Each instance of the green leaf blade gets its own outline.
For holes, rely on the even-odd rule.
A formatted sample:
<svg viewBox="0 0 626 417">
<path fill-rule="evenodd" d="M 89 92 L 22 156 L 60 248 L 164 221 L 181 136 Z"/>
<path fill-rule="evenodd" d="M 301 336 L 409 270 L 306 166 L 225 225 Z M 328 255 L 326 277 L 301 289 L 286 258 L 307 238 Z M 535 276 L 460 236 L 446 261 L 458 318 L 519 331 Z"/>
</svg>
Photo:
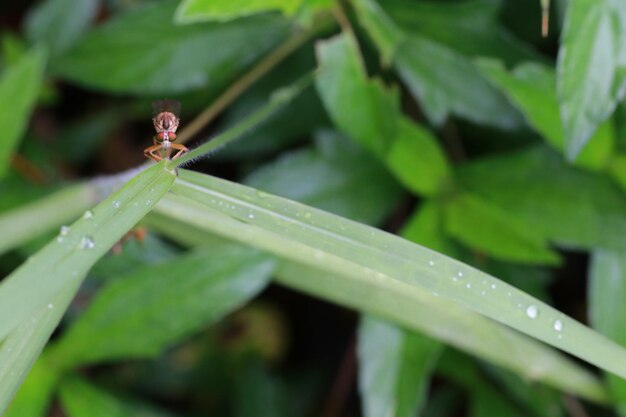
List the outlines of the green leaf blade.
<svg viewBox="0 0 626 417">
<path fill-rule="evenodd" d="M 70 369 L 76 366 L 130 357 L 134 358 L 153 357 L 191 333 L 215 322 L 260 292 L 265 286 L 273 269 L 273 261 L 268 257 L 252 249 L 237 247 L 214 247 L 204 248 L 171 262 L 144 267 L 104 288 L 97 296 L 89 308 L 54 347 L 51 354 L 61 368 Z"/>
<path fill-rule="evenodd" d="M 25 131 L 31 112 L 35 105 L 42 82 L 46 60 L 46 51 L 38 46 L 22 56 L 16 63 L 5 70 L 0 77 L 0 126 L 2 126 L 2 134 L 0 138 L 0 179 L 5 175 L 13 153 L 17 147 L 22 136 Z"/>
<path fill-rule="evenodd" d="M 52 70 L 58 75 L 72 82 L 110 92 L 119 93 L 167 94 L 178 93 L 196 88 L 208 87 L 214 92 L 219 91 L 234 74 L 246 68 L 282 39 L 286 35 L 287 23 L 284 19 L 273 15 L 258 16 L 222 24 L 199 24 L 176 26 L 172 21 L 176 2 L 167 1 L 143 6 L 134 11 L 123 15 L 87 33 L 82 40 L 56 61 Z"/>
<path fill-rule="evenodd" d="M 401 329 L 384 321 L 369 317 L 361 318 L 358 333 L 359 385 L 365 416 L 369 417 L 393 415 L 399 417 L 411 417 L 417 415 L 424 405 L 426 393 L 432 371 L 440 352 L 441 344 L 418 334 Z"/>
</svg>

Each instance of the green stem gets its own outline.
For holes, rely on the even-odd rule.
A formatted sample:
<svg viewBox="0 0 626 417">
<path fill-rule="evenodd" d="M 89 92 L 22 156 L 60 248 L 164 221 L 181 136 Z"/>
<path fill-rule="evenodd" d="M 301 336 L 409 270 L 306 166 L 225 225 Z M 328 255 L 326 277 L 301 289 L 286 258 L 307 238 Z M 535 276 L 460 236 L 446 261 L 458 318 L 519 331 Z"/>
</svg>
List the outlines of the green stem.
<svg viewBox="0 0 626 417">
<path fill-rule="evenodd" d="M 177 142 L 186 143 L 205 126 L 209 123 L 252 85 L 271 70 L 328 24 L 328 19 L 323 16 L 319 19 L 309 28 L 299 32 L 292 36 L 263 59 L 234 83 L 226 90 L 208 107 L 183 129 L 177 138 Z"/>
<path fill-rule="evenodd" d="M 273 94 L 269 102 L 263 107 L 236 124 L 235 126 L 220 134 L 213 139 L 194 149 L 177 159 L 168 162 L 169 166 L 173 166 L 178 167 L 196 158 L 212 153 L 217 149 L 233 141 L 266 119 L 293 99 L 306 87 L 312 82 L 314 73 L 309 73 L 297 81 L 289 87 L 280 90 Z"/>
</svg>

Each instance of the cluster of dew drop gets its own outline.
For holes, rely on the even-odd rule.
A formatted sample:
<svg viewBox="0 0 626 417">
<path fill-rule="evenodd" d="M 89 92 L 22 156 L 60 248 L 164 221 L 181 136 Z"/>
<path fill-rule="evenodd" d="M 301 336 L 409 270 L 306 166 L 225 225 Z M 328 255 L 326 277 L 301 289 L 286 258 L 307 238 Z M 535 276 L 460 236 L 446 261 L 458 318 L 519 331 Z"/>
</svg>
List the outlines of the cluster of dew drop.
<svg viewBox="0 0 626 417">
<path fill-rule="evenodd" d="M 540 311 L 538 306 L 534 304 L 529 304 L 525 310 L 525 315 L 532 320 L 537 319 L 540 315 Z M 555 319 L 552 323 L 552 329 L 557 332 L 557 338 L 561 340 L 563 336 L 564 322 L 560 319 Z M 464 272 L 460 271 L 452 277 L 452 281 L 457 282 L 461 281 L 464 276 Z M 495 282 L 490 284 L 486 279 L 482 281 L 483 286 L 488 286 L 492 290 L 496 290 L 498 286 Z M 427 264 L 431 267 L 435 267 L 435 261 L 431 259 Z M 472 289 L 472 285 L 469 281 L 465 283 L 465 288 Z M 484 296 L 488 293 L 483 289 L 480 294 Z M 507 296 L 511 298 L 512 292 L 507 290 Z M 523 309 L 523 304 L 519 303 L 517 308 Z"/>
</svg>

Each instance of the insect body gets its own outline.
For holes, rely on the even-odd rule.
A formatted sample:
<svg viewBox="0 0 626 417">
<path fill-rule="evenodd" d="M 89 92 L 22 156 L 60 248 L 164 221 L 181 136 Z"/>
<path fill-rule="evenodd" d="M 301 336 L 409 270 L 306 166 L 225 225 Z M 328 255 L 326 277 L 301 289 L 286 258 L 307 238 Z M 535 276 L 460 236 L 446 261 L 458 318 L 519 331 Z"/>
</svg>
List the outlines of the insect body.
<svg viewBox="0 0 626 417">
<path fill-rule="evenodd" d="M 144 155 L 158 162 L 163 159 L 162 154 L 164 150 L 166 154 L 166 159 L 170 159 L 171 154 L 173 149 L 177 151 L 171 159 L 176 159 L 188 150 L 184 145 L 172 143 L 176 140 L 176 131 L 179 125 L 180 102 L 171 100 L 158 100 L 153 103 L 153 124 L 157 134 L 153 137 L 154 145 L 149 147 L 144 150 Z"/>
</svg>

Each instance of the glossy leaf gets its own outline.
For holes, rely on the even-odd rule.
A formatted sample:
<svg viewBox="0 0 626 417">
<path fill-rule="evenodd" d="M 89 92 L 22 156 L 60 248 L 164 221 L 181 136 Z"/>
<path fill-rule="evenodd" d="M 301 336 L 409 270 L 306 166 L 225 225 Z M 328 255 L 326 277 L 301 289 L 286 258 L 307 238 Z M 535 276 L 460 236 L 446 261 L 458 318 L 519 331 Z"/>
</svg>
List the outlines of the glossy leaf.
<svg viewBox="0 0 626 417">
<path fill-rule="evenodd" d="M 86 30 L 95 17 L 100 5 L 100 0 L 82 0 L 78 2 L 70 0 L 44 0 L 28 14 L 25 27 L 27 36 L 31 42 L 45 44 L 53 54 L 59 54 L 74 44 Z"/>
<path fill-rule="evenodd" d="M 73 376 L 65 379 L 60 386 L 60 396 L 63 409 L 69 417 L 133 417 L 137 416 L 148 417 L 172 417 L 173 414 L 156 408 L 156 407 L 128 398 L 121 398 L 94 385 L 78 377 Z"/>
<path fill-rule="evenodd" d="M 330 116 L 337 127 L 376 155 L 385 155 L 397 133 L 397 125 L 396 118 L 399 114 L 399 104 L 396 90 L 389 90 L 378 80 L 368 80 L 356 46 L 353 39 L 344 35 L 318 44 L 317 51 L 318 60 L 321 70 L 316 79 L 317 89 Z"/>
<path fill-rule="evenodd" d="M 389 213 L 393 204 L 398 199 L 401 189 L 378 162 L 361 150 L 346 142 L 344 138 L 331 132 L 327 132 L 319 136 L 315 147 L 287 154 L 275 161 L 256 170 L 245 179 L 245 184 L 320 208 L 353 220 L 369 224 L 379 224 Z"/>
<path fill-rule="evenodd" d="M 456 238 L 470 247 L 484 252 L 499 259 L 517 263 L 542 263 L 553 264 L 558 262 L 560 256 L 548 248 L 546 237 L 539 232 L 527 227 L 525 223 L 516 218 L 512 213 L 476 196 L 467 194 L 457 197 L 446 206 L 446 228 L 450 235 Z"/>
<path fill-rule="evenodd" d="M 432 123 L 440 126 L 450 114 L 455 115 L 477 123 L 486 124 L 509 129 L 519 125 L 520 121 L 519 115 L 499 92 L 489 85 L 475 65 L 468 59 L 452 51 L 425 38 L 412 36 L 398 48 L 394 65 L 414 96 L 420 103 Z"/>
<path fill-rule="evenodd" d="M 565 136 L 559 113 L 559 107 L 556 94 L 556 78 L 553 70 L 546 66 L 536 63 L 524 63 L 519 65 L 510 73 L 498 62 L 491 60 L 480 60 L 479 66 L 484 74 L 495 84 L 524 115 L 529 125 L 555 148 L 561 151 L 565 151 Z M 579 165 L 598 170 L 604 169 L 611 157 L 614 146 L 614 134 L 610 122 L 604 122 L 590 140 L 589 145 L 584 148 L 574 162 Z"/>
<path fill-rule="evenodd" d="M 214 20 L 219 21 L 226 21 L 261 12 L 272 11 L 278 10 L 287 15 L 293 15 L 301 5 L 304 0 L 242 0 L 230 2 L 217 2 L 209 0 L 184 0 L 180 5 L 176 13 L 176 18 L 178 22 L 183 23 Z"/>
<path fill-rule="evenodd" d="M 247 67 L 271 48 L 286 34 L 287 22 L 278 16 L 268 15 L 248 18 L 222 24 L 212 23 L 177 26 L 172 22 L 176 2 L 167 1 L 146 5 L 122 15 L 87 33 L 79 43 L 56 61 L 53 68 L 56 74 L 70 81 L 93 88 L 120 93 L 143 93 L 160 94 L 180 92 L 196 88 L 208 87 L 213 91 L 219 91 L 234 75 Z"/>
<path fill-rule="evenodd" d="M 404 330 L 381 320 L 366 317 L 361 320 L 358 333 L 359 385 L 365 417 L 383 416 L 412 417 L 419 414 L 419 410 L 423 408 L 431 372 L 440 350 L 440 344 L 424 336 Z"/>
<path fill-rule="evenodd" d="M 419 102 L 428 119 L 435 125 L 442 125 L 450 113 L 476 122 L 504 128 L 511 128 L 520 124 L 520 116 L 507 102 L 505 98 L 488 83 L 469 58 L 447 47 L 418 34 L 402 31 L 373 0 L 357 0 L 355 4 L 361 22 L 372 35 L 385 60 L 390 61 L 414 96 Z"/>
<path fill-rule="evenodd" d="M 530 229 L 544 236 L 556 244 L 571 248 L 602 248 L 620 250 L 626 250 L 626 197 L 609 179 L 601 175 L 586 172 L 570 167 L 555 153 L 543 147 L 535 147 L 525 150 L 475 161 L 461 168 L 458 178 L 467 189 L 511 213 Z"/>
<path fill-rule="evenodd" d="M 2 134 L 0 138 L 0 179 L 6 173 L 11 158 L 27 126 L 31 112 L 35 105 L 41 87 L 46 58 L 46 51 L 41 48 L 35 48 L 24 54 L 17 62 L 4 70 L 0 76 L 0 126 L 2 126 Z"/>
<path fill-rule="evenodd" d="M 448 162 L 438 143 L 437 138 L 424 128 L 417 125 L 405 117 L 398 117 L 397 122 L 397 134 L 385 158 L 388 169 L 395 175 L 397 179 L 409 189 L 427 195 L 435 195 L 450 186 L 451 181 Z"/>
<path fill-rule="evenodd" d="M 376 79 L 371 80 L 367 78 L 354 40 L 346 35 L 342 35 L 318 45 L 317 51 L 321 70 L 316 83 L 321 98 L 335 125 L 343 132 L 385 161 L 388 167 L 402 183 L 417 193 L 431 195 L 438 194 L 449 179 L 450 174 L 447 161 L 435 138 L 425 130 L 416 126 L 400 112 L 396 90 L 388 90 Z"/>
<path fill-rule="evenodd" d="M 252 249 L 222 246 L 202 249 L 167 263 L 142 267 L 126 276 L 113 282 L 100 291 L 88 309 L 53 348 L 52 353 L 56 365 L 67 370 L 80 365 L 124 358 L 153 357 L 190 334 L 215 322 L 247 301 L 263 289 L 273 268 L 272 260 Z"/>
<path fill-rule="evenodd" d="M 149 211 L 170 187 L 174 179 L 174 173 L 164 170 L 163 164 L 157 164 L 137 175 L 118 191 L 114 193 L 63 232 L 0 283 L 0 338 L 2 345 L 0 352 L 0 407 L 0 412 L 4 411 L 17 388 L 58 323 L 90 267 L 100 258 Z"/>
<path fill-rule="evenodd" d="M 626 91 L 626 13 L 622 1 L 616 0 L 572 0 L 568 6 L 558 59 L 558 86 L 561 117 L 564 125 L 566 154 L 570 160 L 574 160 L 584 147 L 599 125 L 607 119 L 613 111 L 618 101 L 622 100 Z"/>
</svg>

